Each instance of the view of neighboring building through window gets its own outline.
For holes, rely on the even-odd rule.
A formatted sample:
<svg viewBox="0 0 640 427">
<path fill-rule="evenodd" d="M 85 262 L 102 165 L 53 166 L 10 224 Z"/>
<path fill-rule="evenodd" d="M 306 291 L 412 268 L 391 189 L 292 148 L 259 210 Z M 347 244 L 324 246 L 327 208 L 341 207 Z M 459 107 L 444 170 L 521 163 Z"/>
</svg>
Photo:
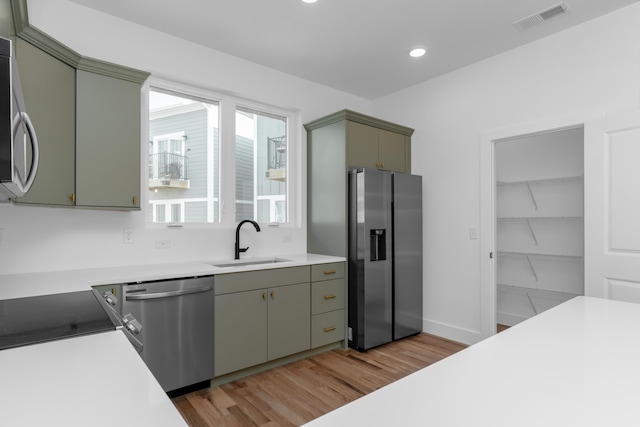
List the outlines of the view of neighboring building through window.
<svg viewBox="0 0 640 427">
<path fill-rule="evenodd" d="M 149 95 L 149 199 L 148 222 L 219 222 L 218 200 L 219 182 L 219 107 L 217 102 L 193 98 L 178 94 L 151 89 Z"/>
<path fill-rule="evenodd" d="M 221 110 L 226 104 L 152 87 L 149 92 L 149 207 L 146 220 L 155 223 L 217 223 L 222 221 L 220 210 L 220 190 L 224 189 L 224 198 L 235 200 L 233 217 L 228 212 L 225 221 L 251 219 L 259 222 L 287 223 L 287 117 L 253 109 L 236 107 L 234 102 L 229 103 L 230 109 L 235 108 L 235 123 L 220 124 Z M 222 186 L 219 166 L 222 162 L 227 168 L 235 164 L 235 187 Z M 227 125 L 226 129 L 235 127 L 235 141 L 220 141 L 220 127 Z M 223 153 L 235 153 L 234 159 L 220 158 L 220 146 L 232 147 L 235 142 L 235 150 L 226 149 Z M 225 168 L 227 177 L 234 170 Z"/>
<path fill-rule="evenodd" d="M 286 136 L 287 124 L 286 118 L 241 108 L 236 108 L 236 166 L 235 170 L 236 184 L 236 222 L 246 219 L 251 219 L 259 222 L 286 223 L 286 146 L 287 140 Z"/>
</svg>

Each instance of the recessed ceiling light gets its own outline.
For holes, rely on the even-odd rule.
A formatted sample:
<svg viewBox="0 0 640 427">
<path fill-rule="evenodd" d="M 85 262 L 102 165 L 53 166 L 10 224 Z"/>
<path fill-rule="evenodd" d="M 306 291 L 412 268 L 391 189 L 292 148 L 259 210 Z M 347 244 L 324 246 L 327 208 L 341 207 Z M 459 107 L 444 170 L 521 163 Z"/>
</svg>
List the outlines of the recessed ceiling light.
<svg viewBox="0 0 640 427">
<path fill-rule="evenodd" d="M 410 56 L 416 58 L 421 57 L 426 54 L 426 49 L 422 48 L 413 48 L 409 53 Z"/>
<path fill-rule="evenodd" d="M 302 0 L 303 2 L 308 3 L 314 3 L 318 0 Z"/>
</svg>

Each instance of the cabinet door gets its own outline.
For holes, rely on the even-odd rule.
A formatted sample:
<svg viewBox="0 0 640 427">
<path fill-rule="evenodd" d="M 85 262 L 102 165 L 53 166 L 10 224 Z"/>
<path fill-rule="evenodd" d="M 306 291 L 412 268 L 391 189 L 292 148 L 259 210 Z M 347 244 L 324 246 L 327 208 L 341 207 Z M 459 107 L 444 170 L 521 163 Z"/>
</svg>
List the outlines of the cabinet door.
<svg viewBox="0 0 640 427">
<path fill-rule="evenodd" d="M 378 133 L 379 129 L 356 122 L 347 121 L 346 136 L 347 166 L 355 166 L 369 168 L 377 168 L 378 162 Z"/>
<path fill-rule="evenodd" d="M 222 375 L 266 362 L 267 358 L 267 290 L 263 289 L 215 296 L 215 364 L 214 368 L 216 377 Z"/>
<path fill-rule="evenodd" d="M 5 38 L 9 38 L 15 40 L 15 30 L 13 21 L 12 16 L 12 6 L 10 1 L 4 1 L 0 3 L 0 36 Z"/>
<path fill-rule="evenodd" d="M 404 135 L 380 129 L 378 136 L 378 154 L 379 168 L 390 171 L 401 172 L 407 172 L 409 169 L 406 164 L 406 156 L 405 137 Z"/>
<path fill-rule="evenodd" d="M 309 349 L 310 345 L 310 283 L 304 283 L 295 285 L 283 286 L 269 289 L 268 324 L 268 359 L 272 360 Z"/>
<path fill-rule="evenodd" d="M 141 140 L 140 84 L 135 83 L 89 72 L 78 70 L 76 75 L 77 83 L 77 108 L 76 131 L 77 142 L 76 157 L 76 175 L 77 205 L 91 207 L 107 207 L 133 209 L 139 208 L 140 196 L 140 162 Z"/>
<path fill-rule="evenodd" d="M 39 141 L 40 153 L 39 168 L 33 185 L 28 194 L 15 201 L 21 204 L 39 204 L 65 206 L 73 205 L 71 197 L 75 190 L 75 69 L 21 39 L 17 39 L 16 56 L 25 102 L 26 110 L 32 120 Z"/>
</svg>

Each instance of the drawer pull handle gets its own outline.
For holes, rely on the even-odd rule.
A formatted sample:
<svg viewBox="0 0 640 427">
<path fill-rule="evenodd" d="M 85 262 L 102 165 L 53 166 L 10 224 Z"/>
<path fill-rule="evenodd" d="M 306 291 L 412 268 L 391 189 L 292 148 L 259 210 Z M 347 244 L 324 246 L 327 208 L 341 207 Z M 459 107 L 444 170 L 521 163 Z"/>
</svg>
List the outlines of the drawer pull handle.
<svg viewBox="0 0 640 427">
<path fill-rule="evenodd" d="M 324 328 L 324 332 L 326 333 L 336 330 L 336 327 L 335 326 L 331 326 L 331 327 Z"/>
<path fill-rule="evenodd" d="M 325 295 L 324 298 L 326 300 L 332 299 L 336 298 L 336 295 L 334 294 L 330 294 L 332 295 Z"/>
<path fill-rule="evenodd" d="M 326 275 L 335 274 L 336 272 L 336 270 L 325 270 L 323 273 Z"/>
</svg>

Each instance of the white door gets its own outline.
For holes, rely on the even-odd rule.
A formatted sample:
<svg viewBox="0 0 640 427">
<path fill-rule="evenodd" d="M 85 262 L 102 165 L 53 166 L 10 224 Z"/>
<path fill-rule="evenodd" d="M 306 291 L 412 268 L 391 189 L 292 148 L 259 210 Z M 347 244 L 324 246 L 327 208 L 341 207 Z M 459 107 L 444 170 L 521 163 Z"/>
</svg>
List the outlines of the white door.
<svg viewBox="0 0 640 427">
<path fill-rule="evenodd" d="M 640 112 L 606 117 L 602 119 L 585 123 L 585 295 L 640 303 Z"/>
</svg>

